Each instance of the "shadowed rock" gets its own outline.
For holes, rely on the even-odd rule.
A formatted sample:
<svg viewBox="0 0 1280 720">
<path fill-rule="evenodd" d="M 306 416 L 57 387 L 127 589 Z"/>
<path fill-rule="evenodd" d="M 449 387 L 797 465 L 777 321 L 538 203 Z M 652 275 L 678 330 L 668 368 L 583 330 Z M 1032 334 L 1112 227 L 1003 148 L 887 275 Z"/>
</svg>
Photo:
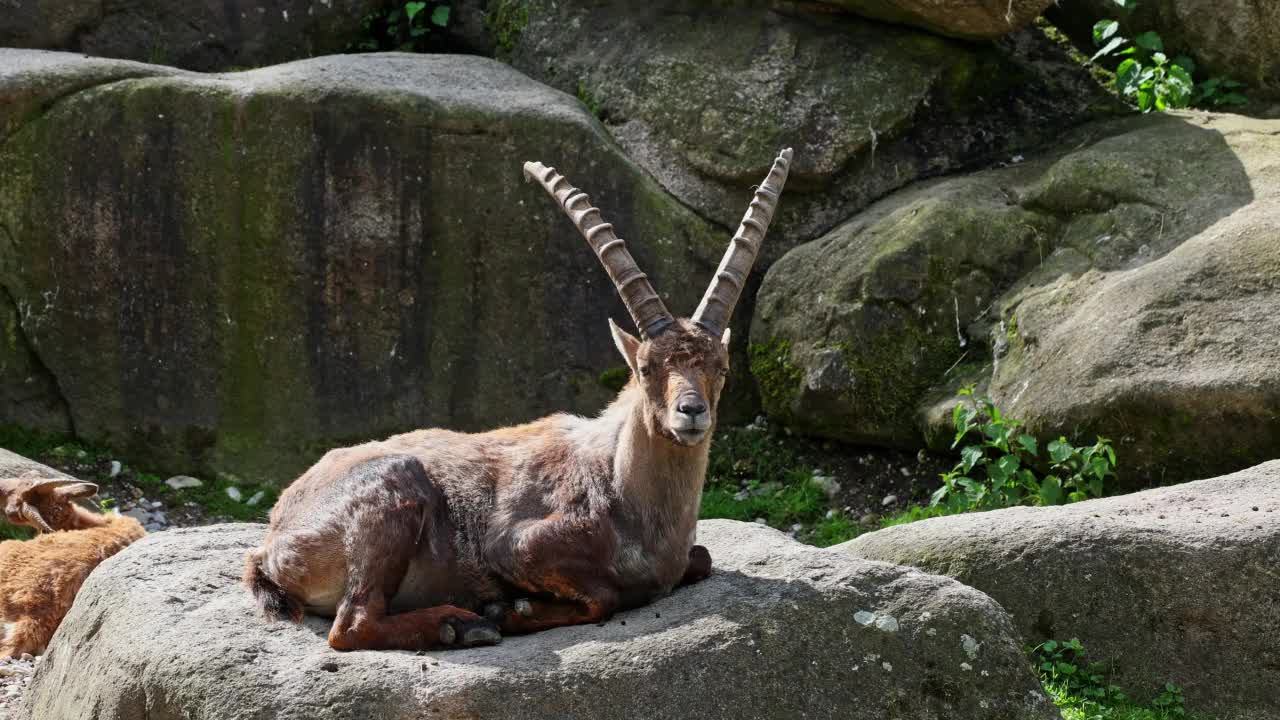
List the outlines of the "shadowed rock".
<svg viewBox="0 0 1280 720">
<path fill-rule="evenodd" d="M 1113 662 L 1117 682 L 1133 697 L 1146 700 L 1170 680 L 1184 688 L 1188 711 L 1221 720 L 1267 720 L 1280 716 L 1280 652 L 1275 641 L 1275 628 L 1280 626 L 1280 460 L 1231 475 L 1118 497 L 1048 508 L 1020 508 L 939 518 L 869 533 L 832 549 L 857 557 L 905 564 L 949 576 L 989 594 L 1011 613 L 1023 638 L 1034 644 L 1049 639 L 1080 638 L 1093 659 Z"/>
<path fill-rule="evenodd" d="M 141 541 L 104 565 L 89 579 L 55 638 L 30 690 L 30 710 L 42 720 L 148 716 L 151 720 L 269 717 L 320 720 L 379 718 L 752 718 L 801 717 L 1048 720 L 1057 716 L 1031 673 L 1006 616 L 992 600 L 951 580 L 806 547 L 767 527 L 728 521 L 707 521 L 699 526 L 699 542 L 708 546 L 718 566 L 713 577 L 649 606 L 616 616 L 606 624 L 563 628 L 506 640 L 494 648 L 432 653 L 332 651 L 326 644 L 327 622 L 310 617 L 304 625 L 266 622 L 256 615 L 239 577 L 244 552 L 261 541 L 262 525 L 230 525 L 166 532 Z"/>
</svg>

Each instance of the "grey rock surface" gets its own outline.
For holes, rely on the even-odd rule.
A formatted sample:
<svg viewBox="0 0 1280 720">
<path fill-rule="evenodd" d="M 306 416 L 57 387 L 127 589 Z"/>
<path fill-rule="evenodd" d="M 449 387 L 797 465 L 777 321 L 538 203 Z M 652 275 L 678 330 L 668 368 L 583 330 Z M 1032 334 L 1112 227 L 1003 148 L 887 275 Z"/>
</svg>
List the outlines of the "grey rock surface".
<svg viewBox="0 0 1280 720">
<path fill-rule="evenodd" d="M 725 5 L 664 0 L 642 4 L 621 0 L 528 0 L 526 17 L 507 52 L 512 64 L 532 77 L 576 96 L 603 121 L 632 158 L 702 216 L 734 229 L 743 214 L 744 184 L 760 182 L 779 147 L 794 146 L 795 155 L 785 196 L 764 250 L 766 263 L 798 242 L 814 238 L 888 192 L 920 178 L 938 175 L 971 164 L 1000 160 L 1058 136 L 1063 130 L 1112 106 L 1085 71 L 1033 29 L 996 44 L 959 42 L 922 31 L 835 13 L 781 12 L 763 4 Z"/>
<path fill-rule="evenodd" d="M 1191 113 L 1126 119 L 1082 127 L 1037 157 L 1010 166 L 914 187 L 886 199 L 816 241 L 801 246 L 773 265 L 761 286 L 751 333 L 753 371 L 769 415 L 810 433 L 848 441 L 901 446 L 949 446 L 956 387 L 972 383 L 1041 438 L 1071 435 L 1091 445 L 1096 432 L 1114 440 L 1129 486 L 1230 472 L 1271 458 L 1280 444 L 1280 302 L 1280 165 L 1280 122 L 1232 116 Z"/>
<path fill-rule="evenodd" d="M 939 518 L 872 532 L 832 549 L 856 557 L 904 564 L 952 577 L 991 596 L 1010 612 L 1022 636 L 1032 645 L 1050 639 L 1080 638 L 1093 659 L 1113 662 L 1119 684 L 1140 701 L 1152 697 L 1169 680 L 1184 688 L 1188 711 L 1221 720 L 1266 720 L 1280 716 L 1280 649 L 1275 640 L 1280 623 L 1280 461 L 1273 461 L 1235 474 L 1122 496 L 1048 508 L 1019 508 Z"/>
<path fill-rule="evenodd" d="M 675 313 L 693 311 L 730 236 L 695 215 L 625 157 L 602 126 L 573 99 L 496 61 L 472 56 L 389 54 L 332 56 L 244 72 L 211 75 L 41 51 L 0 50 L 0 284 L 18 312 L 19 347 L 0 343 L 0 357 L 43 369 L 66 424 L 148 467 L 210 476 L 218 469 L 252 480 L 287 481 L 333 446 L 421 426 L 482 430 L 559 411 L 597 412 L 614 394 L 598 378 L 622 363 L 607 334 L 607 317 L 631 327 L 609 279 L 561 209 L 520 174 L 524 160 L 554 164 L 601 207 Z M 24 373 L 6 374 L 0 359 L 0 377 L 15 394 L 26 387 Z M 0 405 L 0 423 L 23 420 L 20 407 Z M 753 181 L 743 180 L 742 211 Z"/>
<path fill-rule="evenodd" d="M 216 70 L 264 65 L 340 51 L 360 36 L 362 18 L 382 5 L 376 0 L 225 0 L 214 2 L 184 2 L 180 0 L 6 0 L 0 13 L 0 46 L 73 51 L 98 56 L 135 60 L 199 70 Z"/>
<path fill-rule="evenodd" d="M 606 624 L 563 628 L 523 637 L 509 637 L 498 647 L 469 651 L 336 653 L 326 645 L 327 622 L 310 617 L 302 626 L 259 619 L 239 581 L 245 551 L 262 540 L 263 525 L 224 525 L 152 535 L 107 562 L 87 581 L 31 684 L 29 710 L 41 720 L 148 717 L 152 720 L 400 718 L 760 718 L 799 717 L 1044 720 L 1057 717 L 1033 676 L 1005 613 L 989 598 L 952 580 L 802 546 L 777 531 L 747 523 L 705 521 L 698 528 L 717 565 L 712 578 L 641 609 L 617 615 Z"/>
</svg>

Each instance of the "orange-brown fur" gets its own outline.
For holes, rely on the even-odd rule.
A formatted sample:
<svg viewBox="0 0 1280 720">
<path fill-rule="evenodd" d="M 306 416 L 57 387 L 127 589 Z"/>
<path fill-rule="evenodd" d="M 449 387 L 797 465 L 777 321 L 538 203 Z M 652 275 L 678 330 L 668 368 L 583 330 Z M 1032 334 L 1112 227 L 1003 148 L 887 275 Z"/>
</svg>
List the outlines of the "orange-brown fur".
<svg viewBox="0 0 1280 720">
<path fill-rule="evenodd" d="M 518 633 L 599 620 L 662 595 L 681 583 L 698 581 L 710 573 L 710 556 L 692 544 L 716 407 L 729 365 L 725 341 L 683 319 L 671 330 L 644 344 L 614 327 L 615 341 L 633 371 L 633 379 L 609 408 L 594 420 L 558 414 L 524 425 L 474 435 L 427 429 L 328 453 L 284 492 L 271 514 L 271 528 L 263 547 L 248 556 L 245 579 L 268 615 L 298 619 L 304 610 L 335 617 L 328 641 L 336 649 L 421 648 L 496 642 L 497 632 Z"/>
<path fill-rule="evenodd" d="M 26 653 L 39 654 L 43 652 L 53 634 L 70 608 L 83 582 L 100 563 L 146 534 L 134 518 L 116 515 L 98 516 L 76 507 L 74 512 L 68 515 L 79 529 L 46 533 L 26 541 L 13 540 L 0 542 L 0 658 L 16 656 Z"/>
</svg>

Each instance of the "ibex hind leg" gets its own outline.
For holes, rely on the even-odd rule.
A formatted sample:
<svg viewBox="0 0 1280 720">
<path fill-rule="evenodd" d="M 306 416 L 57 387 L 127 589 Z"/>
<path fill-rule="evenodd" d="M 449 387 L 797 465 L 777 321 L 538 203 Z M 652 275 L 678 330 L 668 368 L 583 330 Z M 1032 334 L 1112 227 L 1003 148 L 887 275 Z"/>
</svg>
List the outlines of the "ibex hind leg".
<svg viewBox="0 0 1280 720">
<path fill-rule="evenodd" d="M 500 643 L 501 637 L 495 624 L 470 611 L 449 605 L 389 614 L 389 604 L 400 585 L 419 544 L 440 536 L 429 523 L 447 522 L 442 493 L 431 484 L 420 461 L 410 456 L 390 456 L 368 461 L 352 469 L 347 481 L 359 488 L 346 534 L 346 545 L 350 553 L 345 595 L 339 603 L 328 641 L 333 648 L 343 650 L 404 649 L 412 650 L 485 645 Z"/>
</svg>

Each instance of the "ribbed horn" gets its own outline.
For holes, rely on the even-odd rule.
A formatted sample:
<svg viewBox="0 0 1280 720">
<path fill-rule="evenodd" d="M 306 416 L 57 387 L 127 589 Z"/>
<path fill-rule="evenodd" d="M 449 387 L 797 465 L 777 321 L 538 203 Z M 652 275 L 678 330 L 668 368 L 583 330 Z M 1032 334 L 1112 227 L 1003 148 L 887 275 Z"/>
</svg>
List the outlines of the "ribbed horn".
<svg viewBox="0 0 1280 720">
<path fill-rule="evenodd" d="M 592 248 L 609 275 L 641 335 L 647 339 L 657 337 L 674 323 L 674 319 L 625 246 L 625 241 L 616 236 L 610 223 L 605 222 L 598 208 L 591 205 L 587 195 L 570 184 L 565 177 L 539 162 L 526 162 L 523 167 L 525 180 L 538 182 L 564 210 Z"/>
<path fill-rule="evenodd" d="M 787 178 L 793 153 L 791 147 L 782 150 L 764 181 L 756 191 L 740 225 L 732 239 L 712 281 L 691 319 L 718 338 L 727 326 L 744 287 L 753 264 L 758 254 Z"/>
<path fill-rule="evenodd" d="M 55 532 L 47 523 L 35 507 L 29 504 L 24 502 L 21 507 L 21 515 L 39 531 L 47 533 Z"/>
</svg>

